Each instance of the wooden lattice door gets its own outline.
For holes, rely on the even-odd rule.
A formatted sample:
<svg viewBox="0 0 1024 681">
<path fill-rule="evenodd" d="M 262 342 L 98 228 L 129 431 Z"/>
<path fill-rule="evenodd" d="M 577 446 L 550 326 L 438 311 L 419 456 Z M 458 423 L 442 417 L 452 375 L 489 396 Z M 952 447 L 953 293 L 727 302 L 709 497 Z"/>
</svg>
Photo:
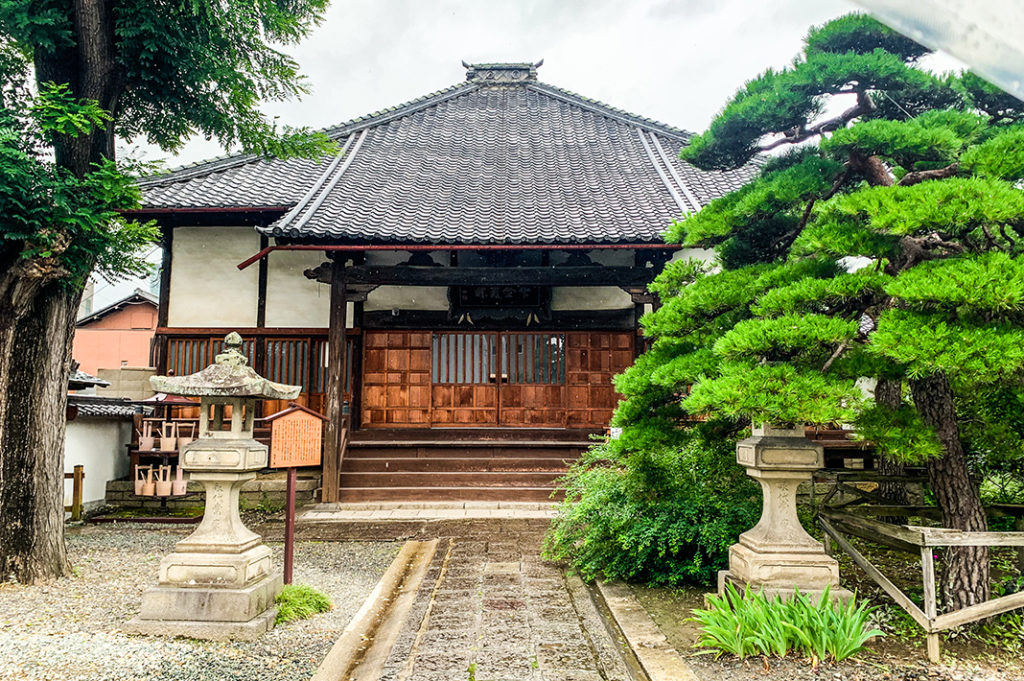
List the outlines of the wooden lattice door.
<svg viewBox="0 0 1024 681">
<path fill-rule="evenodd" d="M 498 422 L 497 339 L 496 334 L 447 332 L 432 334 L 431 409 L 431 424 L 443 427 L 453 426 L 476 427 L 496 426 Z"/>
<path fill-rule="evenodd" d="M 635 339 L 633 334 L 626 332 L 576 332 L 568 334 L 567 345 L 566 381 L 568 393 L 567 416 L 567 426 L 571 428 L 602 428 L 607 426 L 619 398 L 613 387 L 612 378 L 630 366 L 634 356 L 633 344 Z"/>
<path fill-rule="evenodd" d="M 499 336 L 500 348 L 500 365 L 502 380 L 499 390 L 499 424 L 508 427 L 566 427 L 565 397 L 566 359 L 566 335 L 559 333 L 504 333 Z"/>
<path fill-rule="evenodd" d="M 431 333 L 400 331 L 367 331 L 364 338 L 362 424 L 368 427 L 426 427 L 430 425 L 431 399 Z"/>
</svg>

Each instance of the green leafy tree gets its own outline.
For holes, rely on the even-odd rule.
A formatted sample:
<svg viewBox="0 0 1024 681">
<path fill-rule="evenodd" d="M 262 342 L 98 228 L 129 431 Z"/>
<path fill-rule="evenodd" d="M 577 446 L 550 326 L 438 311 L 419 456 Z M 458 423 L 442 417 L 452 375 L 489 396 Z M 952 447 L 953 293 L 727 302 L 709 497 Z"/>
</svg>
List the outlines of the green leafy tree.
<svg viewBox="0 0 1024 681">
<path fill-rule="evenodd" d="M 721 270 L 693 262 L 671 262 L 652 287 L 665 304 L 644 320 L 654 346 L 618 382 L 627 398 L 618 412 L 628 425 L 674 401 L 687 414 L 779 423 L 852 423 L 892 462 L 923 462 L 946 527 L 982 531 L 987 526 L 976 482 L 972 479 L 961 426 L 962 405 L 976 395 L 1019 390 L 1024 368 L 1021 283 L 1024 213 L 1021 105 L 969 73 L 961 78 L 935 76 L 917 67 L 926 49 L 869 18 L 853 14 L 810 31 L 803 54 L 789 68 L 763 73 L 740 90 L 705 131 L 681 152 L 684 158 L 706 169 L 738 167 L 770 149 L 798 145 L 784 155 L 766 160 L 757 180 L 670 227 L 668 241 L 717 249 Z M 985 600 L 989 589 L 987 548 L 956 547 L 946 550 L 941 590 L 948 605 L 959 608 Z M 859 377 L 876 378 L 875 398 L 865 397 L 856 384 Z"/>
<path fill-rule="evenodd" d="M 277 155 L 317 155 L 334 147 L 323 134 L 278 128 L 259 111 L 261 101 L 285 99 L 305 92 L 295 62 L 274 46 L 299 41 L 320 20 L 329 0 L 196 2 L 183 0 L 0 0 L 0 395 L 0 577 L 32 582 L 62 575 L 68 569 L 63 539 L 63 459 L 64 417 L 74 324 L 83 284 L 94 269 L 113 277 L 140 273 L 145 267 L 138 249 L 155 238 L 154 228 L 123 218 L 123 211 L 136 207 L 140 196 L 129 174 L 140 169 L 116 161 L 115 139 L 144 137 L 166 150 L 175 150 L 191 135 L 202 134 L 253 152 Z"/>
</svg>

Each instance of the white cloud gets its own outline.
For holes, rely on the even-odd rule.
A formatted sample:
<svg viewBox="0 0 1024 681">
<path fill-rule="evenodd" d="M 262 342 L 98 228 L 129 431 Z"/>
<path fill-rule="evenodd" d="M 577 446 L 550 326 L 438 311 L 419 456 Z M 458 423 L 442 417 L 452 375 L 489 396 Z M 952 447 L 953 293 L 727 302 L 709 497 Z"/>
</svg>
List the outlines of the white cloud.
<svg viewBox="0 0 1024 681">
<path fill-rule="evenodd" d="M 793 59 L 809 26 L 857 9 L 847 0 L 631 0 L 627 2 L 602 0 L 337 0 L 322 23 L 304 43 L 290 48 L 314 90 L 304 101 L 268 104 L 265 110 L 287 124 L 325 127 L 401 103 L 464 80 L 462 62 L 546 60 L 539 72 L 541 80 L 642 115 L 694 131 L 703 130 L 730 95 L 746 81 L 770 66 L 783 66 Z M 168 164 L 174 166 L 224 154 L 215 142 L 196 140 Z M 147 147 L 145 156 L 164 159 L 167 155 Z"/>
</svg>

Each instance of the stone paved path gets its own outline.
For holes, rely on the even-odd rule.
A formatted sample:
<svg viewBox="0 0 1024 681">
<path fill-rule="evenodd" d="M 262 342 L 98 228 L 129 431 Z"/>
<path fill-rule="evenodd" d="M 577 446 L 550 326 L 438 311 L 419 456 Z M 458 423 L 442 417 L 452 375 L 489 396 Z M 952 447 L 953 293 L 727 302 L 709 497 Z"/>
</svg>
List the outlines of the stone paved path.
<svg viewBox="0 0 1024 681">
<path fill-rule="evenodd" d="M 417 594 L 411 610 L 384 665 L 381 681 L 629 681 L 627 671 L 582 582 L 539 558 L 542 530 L 533 525 L 517 532 L 506 525 L 469 529 L 464 536 L 442 540 Z"/>
</svg>

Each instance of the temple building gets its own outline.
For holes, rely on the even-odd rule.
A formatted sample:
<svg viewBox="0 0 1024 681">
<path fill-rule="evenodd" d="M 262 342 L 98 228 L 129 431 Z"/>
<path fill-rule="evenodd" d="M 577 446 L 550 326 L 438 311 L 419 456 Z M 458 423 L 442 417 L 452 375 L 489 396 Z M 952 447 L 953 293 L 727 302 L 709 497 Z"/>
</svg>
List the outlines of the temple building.
<svg viewBox="0 0 1024 681">
<path fill-rule="evenodd" d="M 536 63 L 468 64 L 464 83 L 329 129 L 340 150 L 328 158 L 277 160 L 242 154 L 205 162 L 145 180 L 143 217 L 160 221 L 165 249 L 155 353 L 158 374 L 188 375 L 211 363 L 228 331 L 239 331 L 255 371 L 276 382 L 304 386 L 299 402 L 329 417 L 324 449 L 322 493 L 324 501 L 386 499 L 545 499 L 562 460 L 588 445 L 587 435 L 605 430 L 617 400 L 611 380 L 644 348 L 637 320 L 654 303 L 645 288 L 669 258 L 693 255 L 665 245 L 661 237 L 668 224 L 749 181 L 756 167 L 729 172 L 703 172 L 677 158 L 688 133 L 538 81 Z M 268 415 L 284 405 L 266 404 Z"/>
</svg>

